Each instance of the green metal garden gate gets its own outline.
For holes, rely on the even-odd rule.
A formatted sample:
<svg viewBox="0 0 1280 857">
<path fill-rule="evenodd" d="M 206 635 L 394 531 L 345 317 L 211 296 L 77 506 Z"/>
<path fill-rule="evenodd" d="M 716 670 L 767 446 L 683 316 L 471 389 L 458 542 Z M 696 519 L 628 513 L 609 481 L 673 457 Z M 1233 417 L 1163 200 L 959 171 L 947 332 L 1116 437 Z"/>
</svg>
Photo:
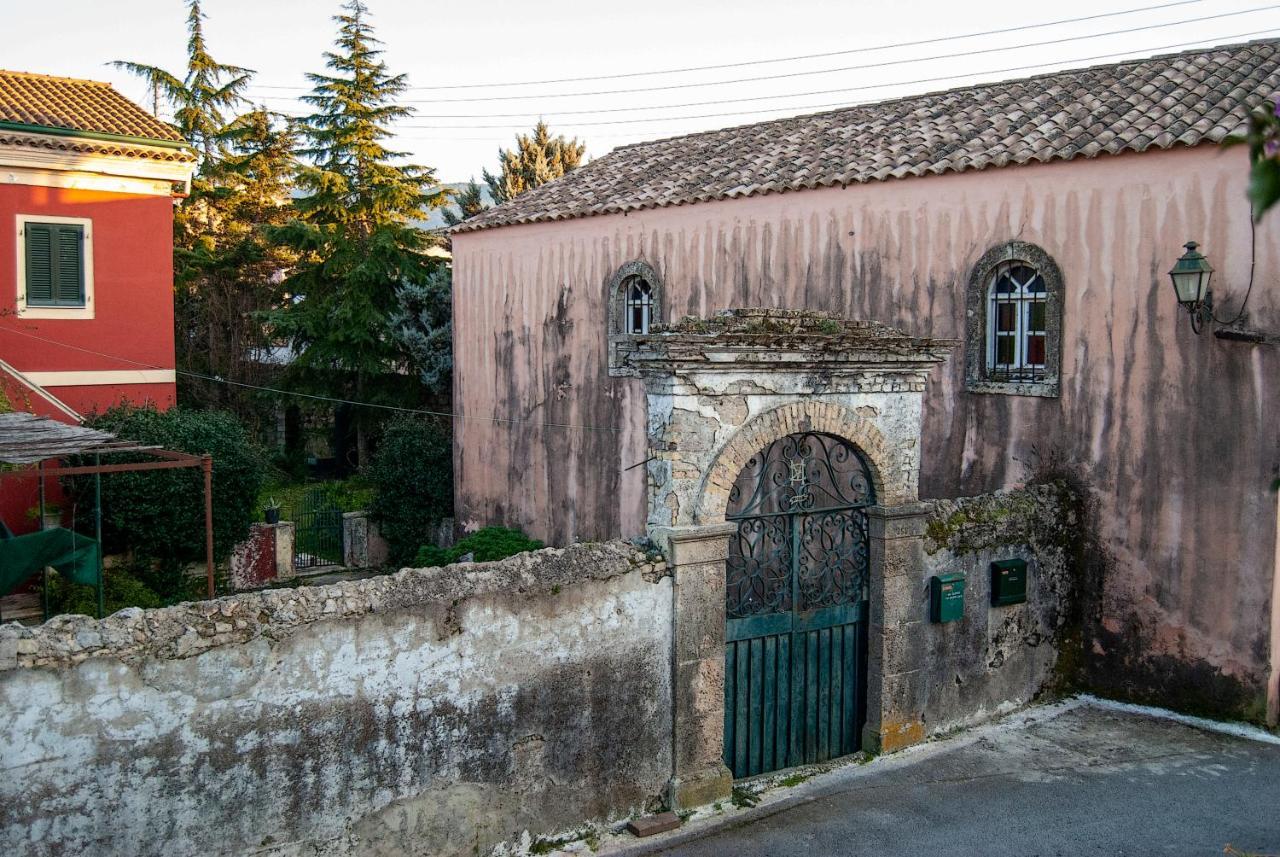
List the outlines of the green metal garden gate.
<svg viewBox="0 0 1280 857">
<path fill-rule="evenodd" d="M 299 499 L 296 508 L 285 510 L 286 518 L 295 523 L 295 554 L 294 563 L 296 570 L 341 565 L 343 561 L 343 512 L 323 486 L 306 491 Z"/>
<path fill-rule="evenodd" d="M 832 435 L 806 431 L 776 440 L 748 461 L 731 490 L 726 518 L 738 524 L 727 564 L 724 761 L 737 778 L 847 755 L 859 749 L 865 716 L 869 556 L 866 508 L 875 502 L 867 463 L 853 446 Z"/>
</svg>

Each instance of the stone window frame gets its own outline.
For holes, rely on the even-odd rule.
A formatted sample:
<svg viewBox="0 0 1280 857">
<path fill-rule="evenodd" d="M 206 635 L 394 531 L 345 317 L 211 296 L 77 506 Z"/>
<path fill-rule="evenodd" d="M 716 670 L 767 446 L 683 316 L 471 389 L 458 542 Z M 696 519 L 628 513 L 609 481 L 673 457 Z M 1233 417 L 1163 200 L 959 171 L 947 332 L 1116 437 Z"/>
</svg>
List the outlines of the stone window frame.
<svg viewBox="0 0 1280 857">
<path fill-rule="evenodd" d="M 650 285 L 651 306 L 649 321 L 651 329 L 664 321 L 664 284 L 658 272 L 648 263 L 640 260 L 632 260 L 621 265 L 610 277 L 606 284 L 607 318 L 607 339 L 609 363 L 609 375 L 613 377 L 636 377 L 638 372 L 623 365 L 623 357 L 628 343 L 634 338 L 635 334 L 627 333 L 624 325 L 627 299 L 627 286 L 632 278 L 640 277 Z"/>
<path fill-rule="evenodd" d="M 970 393 L 1050 397 L 1060 396 L 1062 359 L 1062 324 L 1064 300 L 1064 281 L 1059 266 L 1049 253 L 1037 245 L 1019 240 L 1010 240 L 988 249 L 971 270 L 966 295 L 965 388 Z M 999 268 L 1010 262 L 1022 262 L 1038 271 L 1043 279 L 1047 295 L 1045 327 L 1045 377 L 1038 381 L 1007 381 L 991 380 L 987 373 L 990 294 L 992 280 Z"/>
</svg>

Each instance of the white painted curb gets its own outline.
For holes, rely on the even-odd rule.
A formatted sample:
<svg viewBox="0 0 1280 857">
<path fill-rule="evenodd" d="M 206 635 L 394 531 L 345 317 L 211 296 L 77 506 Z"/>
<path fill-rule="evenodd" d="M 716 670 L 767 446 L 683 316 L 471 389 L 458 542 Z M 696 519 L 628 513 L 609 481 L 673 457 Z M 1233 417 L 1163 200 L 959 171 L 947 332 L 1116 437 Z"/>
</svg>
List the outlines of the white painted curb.
<svg viewBox="0 0 1280 857">
<path fill-rule="evenodd" d="M 1086 704 L 1096 708 L 1117 711 L 1169 720 L 1200 729 L 1273 745 L 1280 745 L 1280 737 L 1261 728 L 1242 723 L 1219 721 L 1177 713 L 1166 709 L 1119 702 L 1083 694 L 1075 698 Z"/>
</svg>

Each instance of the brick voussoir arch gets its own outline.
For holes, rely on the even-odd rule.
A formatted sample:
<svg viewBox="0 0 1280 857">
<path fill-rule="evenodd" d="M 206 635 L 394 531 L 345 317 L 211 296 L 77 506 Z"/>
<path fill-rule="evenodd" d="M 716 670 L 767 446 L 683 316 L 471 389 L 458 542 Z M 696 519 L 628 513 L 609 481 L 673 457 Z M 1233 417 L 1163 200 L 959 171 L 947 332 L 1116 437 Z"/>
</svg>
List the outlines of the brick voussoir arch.
<svg viewBox="0 0 1280 857">
<path fill-rule="evenodd" d="M 730 491 L 739 474 L 750 458 L 772 442 L 792 434 L 809 431 L 831 434 L 853 444 L 866 459 L 870 469 L 877 502 L 889 505 L 910 501 L 910 488 L 904 477 L 905 468 L 888 446 L 882 433 L 874 424 L 848 407 L 828 402 L 793 402 L 777 406 L 752 418 L 729 439 L 716 456 L 703 481 L 696 517 L 696 524 L 710 524 L 724 521 Z"/>
</svg>

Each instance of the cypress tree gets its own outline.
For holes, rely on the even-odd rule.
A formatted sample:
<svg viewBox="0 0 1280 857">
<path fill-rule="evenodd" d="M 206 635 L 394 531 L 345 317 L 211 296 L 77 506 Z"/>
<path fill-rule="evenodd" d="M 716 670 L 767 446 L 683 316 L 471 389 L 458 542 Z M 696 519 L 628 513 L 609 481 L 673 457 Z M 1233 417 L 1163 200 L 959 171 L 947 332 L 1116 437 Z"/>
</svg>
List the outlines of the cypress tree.
<svg viewBox="0 0 1280 857">
<path fill-rule="evenodd" d="M 531 189 L 563 176 L 580 165 L 587 146 L 575 138 L 571 140 L 561 135 L 553 137 L 544 121 L 538 121 L 531 134 L 517 134 L 515 149 L 499 149 L 499 172 L 496 176 L 485 170 L 482 174 L 495 202 L 501 204 Z"/>
<path fill-rule="evenodd" d="M 404 284 L 423 284 L 440 263 L 426 254 L 432 240 L 411 224 L 427 217 L 427 209 L 446 203 L 431 169 L 399 162 L 405 154 L 387 148 L 391 123 L 412 112 L 395 100 L 407 87 L 406 75 L 389 73 L 362 0 L 349 0 L 334 20 L 339 28 L 334 50 L 324 54 L 329 74 L 309 73 L 313 91 L 303 98 L 315 111 L 299 121 L 304 162 L 297 175 L 296 219 L 278 233 L 301 257 L 284 285 L 292 298 L 271 317 L 277 333 L 290 340 L 298 357 L 291 368 L 296 382 L 321 387 L 326 393 L 360 400 L 393 401 L 404 396 L 404 376 L 395 374 L 407 361 L 402 345 L 391 332 L 390 317 L 398 309 L 397 290 Z M 368 409 L 355 409 L 359 463 L 367 463 L 370 422 Z"/>
</svg>

